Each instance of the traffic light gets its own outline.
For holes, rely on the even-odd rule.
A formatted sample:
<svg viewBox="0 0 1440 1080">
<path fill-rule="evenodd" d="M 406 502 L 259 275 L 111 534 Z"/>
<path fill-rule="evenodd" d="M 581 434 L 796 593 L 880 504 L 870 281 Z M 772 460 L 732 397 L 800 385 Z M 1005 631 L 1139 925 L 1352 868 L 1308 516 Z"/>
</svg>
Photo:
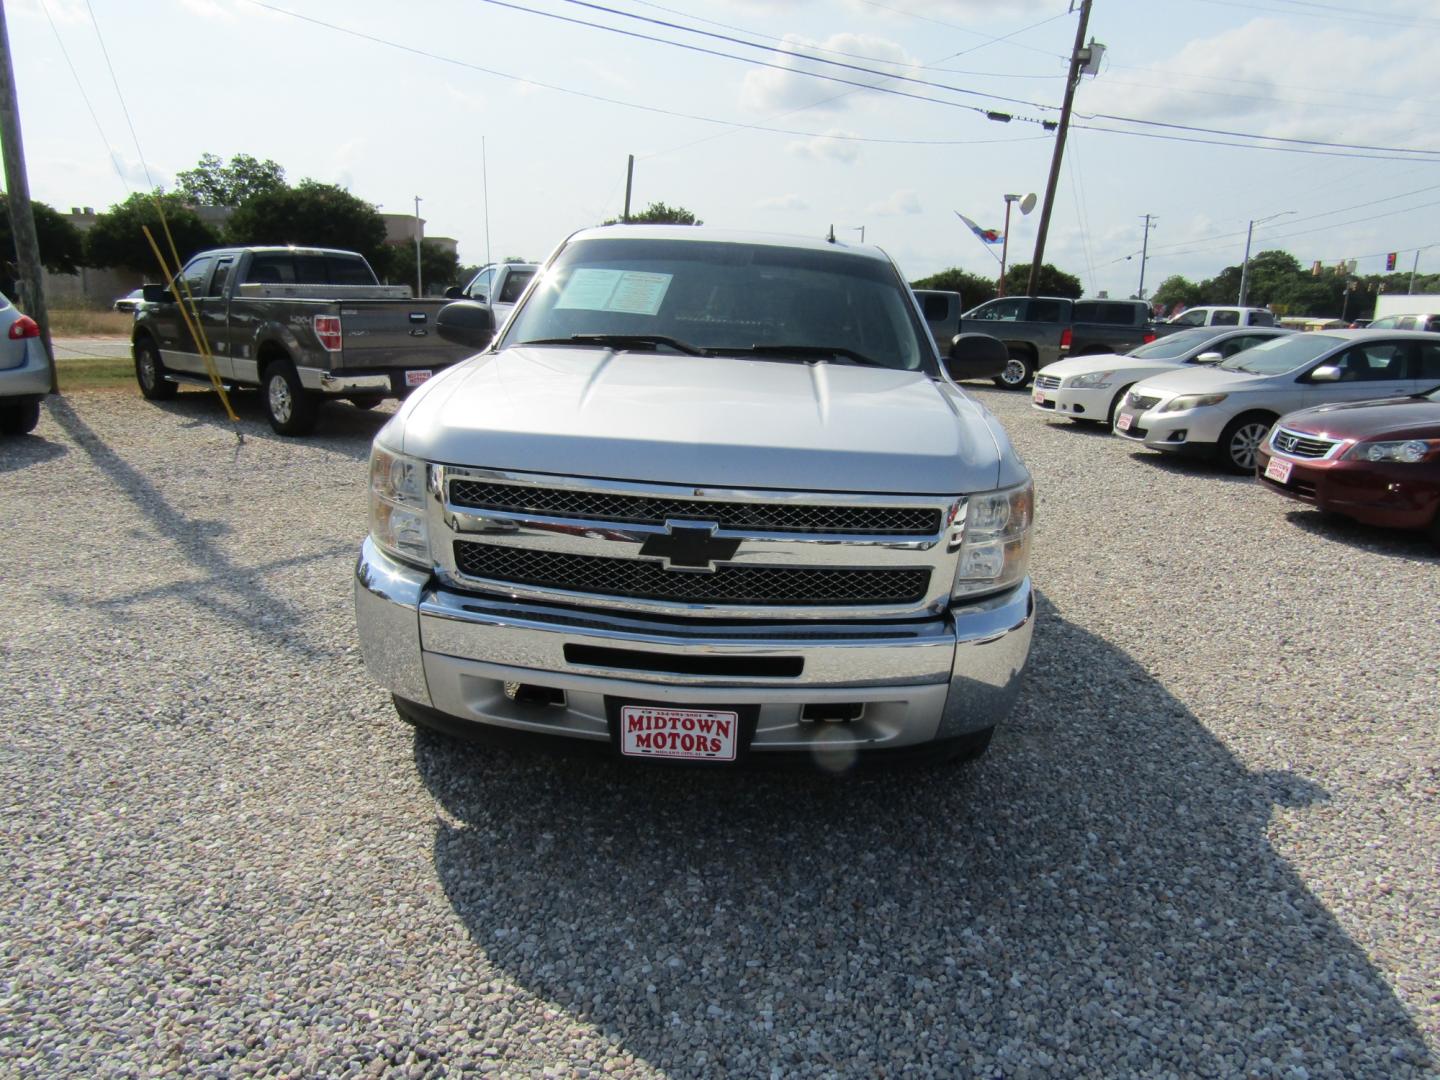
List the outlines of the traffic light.
<svg viewBox="0 0 1440 1080">
<path fill-rule="evenodd" d="M 1392 272 L 1396 269 L 1397 257 L 1397 252 L 1392 252 L 1386 255 L 1386 272 Z"/>
</svg>

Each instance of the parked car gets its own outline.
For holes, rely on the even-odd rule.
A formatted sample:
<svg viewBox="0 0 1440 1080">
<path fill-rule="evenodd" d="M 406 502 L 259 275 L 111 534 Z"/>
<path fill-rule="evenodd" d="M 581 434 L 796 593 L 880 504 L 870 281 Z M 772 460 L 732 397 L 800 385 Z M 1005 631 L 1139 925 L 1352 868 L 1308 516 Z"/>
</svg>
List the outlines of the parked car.
<svg viewBox="0 0 1440 1080">
<path fill-rule="evenodd" d="M 1006 345 L 1012 361 L 994 382 L 1003 388 L 1020 390 L 1029 384 L 1036 370 L 1067 356 L 1120 353 L 1156 339 L 1149 304 L 1144 301 L 1112 300 L 1077 300 L 1043 297 L 1004 297 L 984 303 L 964 313 L 960 324 L 963 332 L 981 332 L 996 337 Z"/>
<path fill-rule="evenodd" d="M 1440 382 L 1440 334 L 1366 329 L 1302 333 L 1278 337 L 1214 365 L 1155 376 L 1134 384 L 1114 418 L 1114 434 L 1156 450 L 1214 457 L 1235 472 L 1252 472 L 1256 466 L 1258 451 L 1272 424 L 1283 414 L 1323 404 L 1412 394 Z"/>
<path fill-rule="evenodd" d="M 1189 329 L 1141 346 L 1123 355 L 1099 355 L 1064 359 L 1043 368 L 1036 374 L 1031 403 L 1037 410 L 1076 421 L 1111 424 L 1121 400 L 1134 382 L 1190 364 L 1216 363 L 1270 339 L 1291 332 L 1280 328 L 1260 327 L 1241 329 L 1214 326 Z"/>
<path fill-rule="evenodd" d="M 1033 483 L 997 419 L 952 380 L 998 373 L 1008 356 L 993 337 L 959 334 L 939 353 L 900 272 L 881 249 L 754 233 L 646 225 L 588 229 L 568 238 L 499 332 L 489 307 L 459 300 L 440 313 L 440 334 L 481 351 L 419 389 L 375 438 L 369 471 L 371 527 L 355 571 L 356 618 L 364 662 L 407 720 L 459 733 L 494 726 L 608 745 L 616 755 L 720 765 L 761 754 L 810 756 L 838 767 L 867 751 L 970 757 L 981 754 L 1018 693 L 1036 608 L 1028 571 Z"/>
<path fill-rule="evenodd" d="M 1378 329 L 1416 330 L 1430 332 L 1440 332 L 1440 314 L 1425 313 L 1421 314 L 1397 314 L 1384 316 L 1370 321 L 1369 328 Z"/>
<path fill-rule="evenodd" d="M 1266 308 L 1212 305 L 1192 307 L 1165 321 L 1157 323 L 1155 329 L 1157 337 L 1163 337 L 1190 328 L 1213 326 L 1246 327 L 1255 326 L 1275 326 L 1277 321 L 1273 313 Z"/>
<path fill-rule="evenodd" d="M 116 312 L 127 313 L 134 312 L 144 301 L 144 290 L 142 286 L 118 298 L 113 302 L 112 307 Z"/>
<path fill-rule="evenodd" d="M 0 294 L 0 327 L 5 336 L 0 339 L 0 435 L 12 436 L 31 433 L 38 424 L 41 400 L 50 390 L 49 363 L 41 341 L 39 325 L 30 317 L 18 311 L 8 299 Z"/>
<path fill-rule="evenodd" d="M 1258 454 L 1257 473 L 1261 482 L 1281 495 L 1376 526 L 1426 530 L 1430 540 L 1440 547 L 1440 385 L 1413 396 L 1321 406 L 1288 414 L 1276 423 Z"/>
</svg>

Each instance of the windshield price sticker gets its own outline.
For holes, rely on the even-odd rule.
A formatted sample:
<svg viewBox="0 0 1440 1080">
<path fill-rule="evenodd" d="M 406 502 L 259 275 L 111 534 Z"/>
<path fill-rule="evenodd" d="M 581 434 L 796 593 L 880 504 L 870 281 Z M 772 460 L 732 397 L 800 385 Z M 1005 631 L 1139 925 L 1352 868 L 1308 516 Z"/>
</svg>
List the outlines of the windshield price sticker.
<svg viewBox="0 0 1440 1080">
<path fill-rule="evenodd" d="M 620 719 L 621 753 L 628 756 L 692 760 L 735 761 L 739 735 L 739 717 L 737 712 L 663 708 L 631 705 L 622 707 Z"/>
<path fill-rule="evenodd" d="M 1287 460 L 1272 456 L 1265 470 L 1265 476 L 1282 484 L 1288 483 L 1293 467 L 1293 463 Z"/>
<path fill-rule="evenodd" d="M 575 309 L 647 315 L 657 314 L 674 275 L 656 273 L 589 268 L 579 268 L 572 273 L 555 305 L 556 309 Z"/>
</svg>

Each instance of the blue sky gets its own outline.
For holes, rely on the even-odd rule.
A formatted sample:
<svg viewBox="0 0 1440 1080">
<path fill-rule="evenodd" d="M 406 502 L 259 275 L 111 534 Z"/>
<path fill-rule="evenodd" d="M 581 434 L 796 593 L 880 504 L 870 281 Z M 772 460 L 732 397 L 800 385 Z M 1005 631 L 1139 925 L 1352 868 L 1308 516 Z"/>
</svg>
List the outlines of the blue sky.
<svg viewBox="0 0 1440 1080">
<path fill-rule="evenodd" d="M 999 227 L 1006 193 L 1043 193 L 1054 139 L 1038 121 L 1057 118 L 1078 15 L 1065 0 L 593 0 L 263 0 L 11 0 L 6 4 L 33 196 L 57 207 L 109 205 L 146 186 L 145 174 L 164 184 L 206 152 L 275 158 L 290 176 L 338 183 L 389 212 L 410 212 L 419 194 L 428 232 L 458 238 L 463 262 L 510 256 L 541 258 L 570 232 L 621 212 L 627 154 L 635 154 L 634 207 L 659 199 L 694 210 L 708 225 L 818 235 L 834 224 L 838 237 L 882 244 L 912 279 L 952 265 L 992 275 L 998 264 L 954 214 Z M 1144 213 L 1154 214 L 1146 292 L 1174 272 L 1200 279 L 1242 259 L 1247 221 L 1257 218 L 1254 251 L 1283 246 L 1304 262 L 1355 259 L 1359 272 L 1379 272 L 1391 250 L 1404 270 L 1440 271 L 1440 67 L 1432 60 L 1440 12 L 1422 0 L 1095 0 L 1088 33 L 1107 47 L 1099 74 L 1080 85 L 1045 258 L 1080 277 L 1087 291 L 1131 296 L 1138 287 Z M 1011 261 L 1029 261 L 1039 210 L 1011 221 Z"/>
</svg>

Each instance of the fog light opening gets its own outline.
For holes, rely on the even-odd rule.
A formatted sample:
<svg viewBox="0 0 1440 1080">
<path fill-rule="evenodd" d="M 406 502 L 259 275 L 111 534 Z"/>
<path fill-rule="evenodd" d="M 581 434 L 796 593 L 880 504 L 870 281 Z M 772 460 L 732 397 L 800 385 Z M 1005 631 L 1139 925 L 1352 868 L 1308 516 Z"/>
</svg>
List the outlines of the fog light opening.
<svg viewBox="0 0 1440 1080">
<path fill-rule="evenodd" d="M 553 688 L 515 682 L 505 682 L 504 687 L 505 696 L 516 703 L 532 705 L 565 707 L 566 702 L 564 691 Z"/>
<path fill-rule="evenodd" d="M 854 702 L 827 702 L 805 705 L 802 710 L 801 722 L 836 723 L 847 723 L 860 719 L 864 712 L 864 703 Z"/>
<path fill-rule="evenodd" d="M 1188 434 L 1188 429 L 1179 429 L 1170 434 L 1168 441 L 1172 442 L 1181 443 L 1186 441 Z"/>
</svg>

